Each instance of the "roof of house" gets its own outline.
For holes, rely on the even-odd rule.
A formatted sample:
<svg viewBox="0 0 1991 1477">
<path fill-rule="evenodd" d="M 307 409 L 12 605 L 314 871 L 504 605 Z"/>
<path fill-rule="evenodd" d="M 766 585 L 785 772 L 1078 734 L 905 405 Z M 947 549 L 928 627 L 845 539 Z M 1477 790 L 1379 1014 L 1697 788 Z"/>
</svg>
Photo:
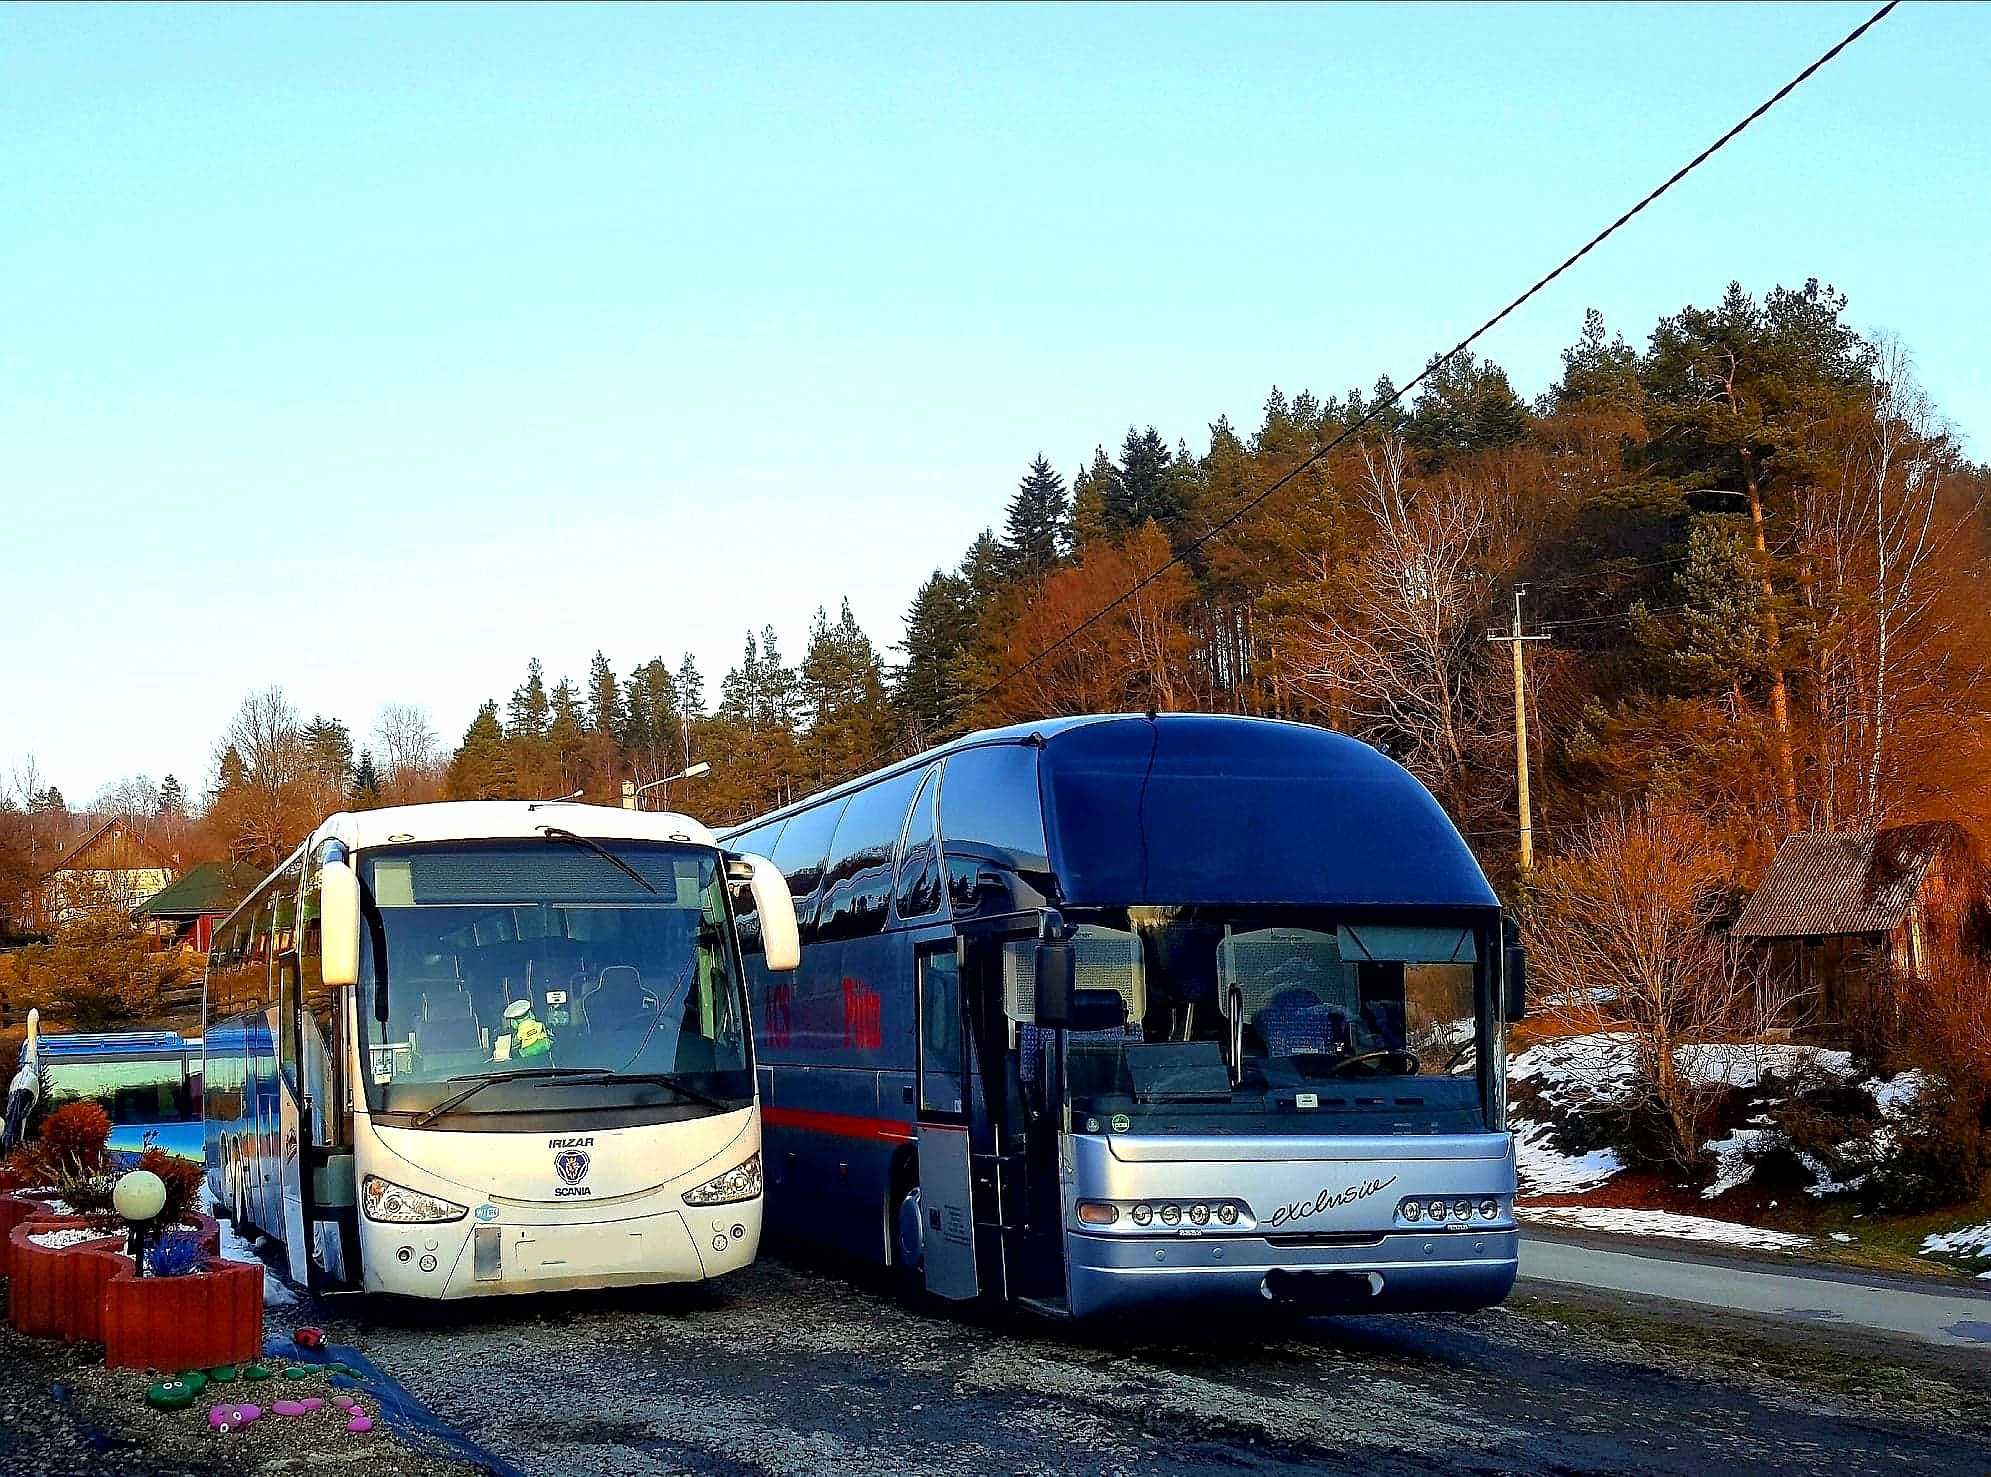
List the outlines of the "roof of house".
<svg viewBox="0 0 1991 1477">
<path fill-rule="evenodd" d="M 123 816 L 113 816 L 89 832 L 49 869 L 51 874 L 74 870 L 134 871 L 134 861 L 142 868 L 167 868 L 170 864 L 169 860 L 125 822 Z M 84 861 L 86 855 L 114 834 L 130 851 L 123 857 L 105 859 L 108 864 L 92 865 Z"/>
<path fill-rule="evenodd" d="M 1737 936 L 1767 938 L 1886 933 L 1898 925 L 1922 887 L 1935 860 L 1948 849 L 1969 844 L 1961 828 L 1949 822 L 1926 822 L 1867 832 L 1801 832 L 1790 835 L 1780 845 L 1774 861 L 1735 926 Z"/>
<path fill-rule="evenodd" d="M 191 918 L 206 914 L 226 915 L 262 879 L 260 870 L 252 866 L 233 862 L 207 861 L 196 866 L 134 909 L 134 916 L 169 918 Z"/>
</svg>

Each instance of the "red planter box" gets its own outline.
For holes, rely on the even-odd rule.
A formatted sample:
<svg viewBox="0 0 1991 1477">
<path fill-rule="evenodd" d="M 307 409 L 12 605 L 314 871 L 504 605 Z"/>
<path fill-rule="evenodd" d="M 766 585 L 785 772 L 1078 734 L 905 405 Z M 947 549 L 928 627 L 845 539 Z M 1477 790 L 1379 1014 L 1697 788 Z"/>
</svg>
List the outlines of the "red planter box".
<svg viewBox="0 0 1991 1477">
<path fill-rule="evenodd" d="M 122 1239 L 114 1234 L 107 1241 L 54 1248 L 36 1245 L 29 1237 L 48 1231 L 81 1227 L 88 1223 L 78 1218 L 33 1219 L 16 1226 L 8 1235 L 10 1264 L 9 1321 L 16 1330 L 33 1336 L 96 1340 L 101 1337 L 103 1290 L 113 1276 L 130 1270 L 130 1259 L 121 1254 Z"/>
<path fill-rule="evenodd" d="M 126 1268 L 103 1285 L 102 1330 L 107 1365 L 113 1368 L 178 1370 L 252 1361 L 262 1354 L 263 1266 L 222 1261 L 201 1273 L 172 1278 L 134 1277 Z"/>
</svg>

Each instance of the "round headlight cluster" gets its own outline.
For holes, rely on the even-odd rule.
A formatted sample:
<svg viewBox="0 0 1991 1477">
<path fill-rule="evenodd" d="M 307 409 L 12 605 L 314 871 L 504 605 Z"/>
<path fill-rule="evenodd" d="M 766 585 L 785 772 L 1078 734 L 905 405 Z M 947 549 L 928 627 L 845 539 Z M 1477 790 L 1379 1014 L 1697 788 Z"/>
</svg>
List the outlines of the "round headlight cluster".
<svg viewBox="0 0 1991 1477">
<path fill-rule="evenodd" d="M 1146 1227 L 1158 1222 L 1165 1227 L 1177 1228 L 1186 1222 L 1193 1227 L 1205 1227 L 1214 1222 L 1223 1226 L 1234 1226 L 1239 1223 L 1241 1213 L 1237 1204 L 1228 1202 L 1175 1204 L 1165 1203 L 1158 1205 L 1143 1202 L 1133 1205 L 1129 1217 L 1135 1226 Z"/>
<path fill-rule="evenodd" d="M 1478 1219 L 1490 1221 L 1499 1219 L 1503 1212 L 1503 1205 L 1499 1199 L 1490 1196 L 1476 1200 L 1461 1198 L 1448 1201 L 1444 1199 L 1407 1198 L 1399 1205 L 1399 1216 L 1411 1224 L 1426 1221 L 1437 1224 L 1470 1222 L 1477 1213 Z"/>
</svg>

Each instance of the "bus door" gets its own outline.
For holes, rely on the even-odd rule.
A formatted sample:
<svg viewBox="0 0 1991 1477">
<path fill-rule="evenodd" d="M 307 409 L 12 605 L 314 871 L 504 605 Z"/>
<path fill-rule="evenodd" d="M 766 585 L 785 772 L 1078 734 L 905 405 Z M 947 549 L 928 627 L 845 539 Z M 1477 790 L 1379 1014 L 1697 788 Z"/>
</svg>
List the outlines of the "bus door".
<svg viewBox="0 0 1991 1477">
<path fill-rule="evenodd" d="M 916 1003 L 919 1046 L 916 1131 L 924 1281 L 929 1292 L 950 1300 L 971 1299 L 982 1289 L 977 1266 L 972 1161 L 969 1127 L 971 1083 L 962 990 L 962 940 L 949 939 L 921 948 L 916 955 Z"/>
<path fill-rule="evenodd" d="M 291 1280 L 302 1286 L 312 1286 L 309 1228 L 312 1221 L 310 1202 L 311 1181 L 305 1152 L 311 1138 L 311 1105 L 305 1081 L 300 990 L 300 960 L 295 950 L 287 950 L 278 958 L 277 1035 L 278 1169 L 282 1210 L 281 1226 Z"/>
</svg>

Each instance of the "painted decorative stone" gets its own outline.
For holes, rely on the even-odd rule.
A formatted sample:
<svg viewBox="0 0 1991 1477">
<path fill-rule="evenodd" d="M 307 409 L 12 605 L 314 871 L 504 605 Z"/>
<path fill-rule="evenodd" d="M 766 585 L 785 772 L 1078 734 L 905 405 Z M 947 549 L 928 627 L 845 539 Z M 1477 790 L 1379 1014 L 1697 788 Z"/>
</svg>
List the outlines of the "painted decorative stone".
<svg viewBox="0 0 1991 1477">
<path fill-rule="evenodd" d="M 324 1401 L 318 1397 L 307 1397 L 298 1402 L 306 1412 L 312 1412 L 322 1408 Z"/>
<path fill-rule="evenodd" d="M 149 1387 L 146 1393 L 146 1402 L 157 1409 L 166 1410 L 184 1409 L 192 1404 L 198 1393 L 197 1388 L 177 1377 L 156 1382 Z"/>
<path fill-rule="evenodd" d="M 219 1404 L 211 1409 L 209 1417 L 211 1427 L 218 1432 L 237 1430 L 259 1418 L 262 1413 L 260 1408 L 252 1404 Z"/>
<path fill-rule="evenodd" d="M 272 1375 L 271 1369 L 265 1364 L 258 1362 L 244 1366 L 240 1372 L 245 1381 L 261 1381 L 270 1379 Z"/>
<path fill-rule="evenodd" d="M 190 1369 L 181 1371 L 178 1376 L 179 1380 L 189 1386 L 196 1395 L 205 1388 L 208 1382 L 208 1377 L 203 1371 Z"/>
<path fill-rule="evenodd" d="M 241 1376 L 238 1370 L 233 1364 L 225 1364 L 212 1368 L 206 1372 L 210 1383 L 233 1383 Z"/>
<path fill-rule="evenodd" d="M 281 1417 L 294 1417 L 308 1414 L 307 1406 L 302 1402 L 288 1399 L 274 1402 L 272 1409 L 275 1414 Z"/>
<path fill-rule="evenodd" d="M 350 1411 L 356 1403 L 353 1397 L 346 1395 L 336 1395 L 332 1397 L 333 1405 L 343 1411 Z"/>
<path fill-rule="evenodd" d="M 310 1350 L 316 1350 L 324 1345 L 326 1335 L 323 1330 L 314 1326 L 304 1326 L 295 1330 L 293 1337 L 299 1347 Z"/>
<path fill-rule="evenodd" d="M 284 1368 L 282 1372 L 284 1379 L 300 1380 L 310 1378 L 319 1371 L 308 1366 L 292 1365 Z"/>
<path fill-rule="evenodd" d="M 373 1429 L 373 1421 L 369 1416 L 362 1414 L 356 1414 L 347 1423 L 347 1431 L 358 1434 L 363 1434 Z"/>
<path fill-rule="evenodd" d="M 328 1375 L 341 1375 L 355 1379 L 361 1378 L 360 1371 L 343 1362 L 337 1361 L 328 1362 L 324 1367 Z"/>
</svg>

